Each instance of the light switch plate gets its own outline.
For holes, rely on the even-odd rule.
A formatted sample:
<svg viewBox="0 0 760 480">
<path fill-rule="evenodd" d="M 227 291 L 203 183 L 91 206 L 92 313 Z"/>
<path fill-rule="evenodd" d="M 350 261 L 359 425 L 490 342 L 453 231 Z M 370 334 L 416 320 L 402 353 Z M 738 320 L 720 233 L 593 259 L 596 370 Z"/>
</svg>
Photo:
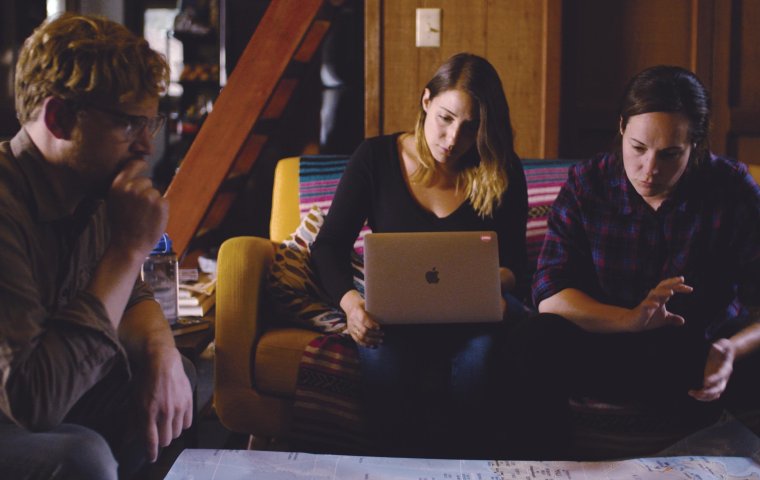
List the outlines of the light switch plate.
<svg viewBox="0 0 760 480">
<path fill-rule="evenodd" d="M 416 47 L 440 47 L 441 39 L 441 8 L 416 8 Z"/>
</svg>

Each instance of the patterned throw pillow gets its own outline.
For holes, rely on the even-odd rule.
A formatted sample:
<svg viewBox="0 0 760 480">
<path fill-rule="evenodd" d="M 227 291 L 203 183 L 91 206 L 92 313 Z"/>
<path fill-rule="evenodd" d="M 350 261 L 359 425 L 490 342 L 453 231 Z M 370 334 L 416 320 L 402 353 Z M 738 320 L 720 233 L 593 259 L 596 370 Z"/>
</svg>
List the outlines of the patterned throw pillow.
<svg viewBox="0 0 760 480">
<path fill-rule="evenodd" d="M 325 293 L 319 286 L 310 264 L 310 249 L 324 221 L 324 214 L 318 206 L 313 206 L 309 212 L 304 216 L 300 225 L 290 237 L 277 246 L 274 261 L 267 277 L 266 289 L 273 299 L 278 314 L 304 327 L 324 333 L 342 332 L 346 326 L 344 313 L 340 308 L 330 304 Z M 364 291 L 363 259 L 353 251 L 351 260 L 355 286 L 363 295 Z"/>
</svg>

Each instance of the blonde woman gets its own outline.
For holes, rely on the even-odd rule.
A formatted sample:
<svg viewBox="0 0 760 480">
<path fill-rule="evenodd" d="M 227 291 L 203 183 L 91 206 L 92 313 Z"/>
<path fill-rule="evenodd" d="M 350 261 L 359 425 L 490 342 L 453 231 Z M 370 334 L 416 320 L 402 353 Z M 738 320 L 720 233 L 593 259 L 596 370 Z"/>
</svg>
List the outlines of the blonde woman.
<svg viewBox="0 0 760 480">
<path fill-rule="evenodd" d="M 482 438 L 485 404 L 491 396 L 491 367 L 502 325 L 480 326 L 467 325 L 379 326 L 365 310 L 363 298 L 353 287 L 349 255 L 356 237 L 366 220 L 374 232 L 494 230 L 498 233 L 502 284 L 505 295 L 505 318 L 520 310 L 520 303 L 507 292 L 520 292 L 526 257 L 525 236 L 527 210 L 526 182 L 520 161 L 514 151 L 509 109 L 497 71 L 486 59 L 463 52 L 450 58 L 439 68 L 422 92 L 417 124 L 413 132 L 404 132 L 368 139 L 354 153 L 341 180 L 329 213 L 313 247 L 313 260 L 323 287 L 347 315 L 347 332 L 359 347 L 366 405 L 371 425 L 384 454 L 437 456 L 450 454 L 445 447 L 451 447 L 459 456 L 466 454 L 465 445 L 457 445 L 458 438 L 474 448 L 473 438 Z M 426 421 L 426 412 L 433 412 L 436 421 Z M 444 446 L 437 440 L 447 438 Z"/>
</svg>

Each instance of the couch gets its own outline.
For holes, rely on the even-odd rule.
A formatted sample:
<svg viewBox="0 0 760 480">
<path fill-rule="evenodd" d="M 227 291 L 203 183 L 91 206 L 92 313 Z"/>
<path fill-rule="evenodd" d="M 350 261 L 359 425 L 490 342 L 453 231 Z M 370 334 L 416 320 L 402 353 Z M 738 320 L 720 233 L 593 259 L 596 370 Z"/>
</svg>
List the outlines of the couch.
<svg viewBox="0 0 760 480">
<path fill-rule="evenodd" d="M 294 399 L 300 363 L 305 348 L 322 334 L 316 331 L 284 323 L 276 318 L 269 296 L 263 287 L 274 258 L 275 247 L 299 227 L 300 216 L 308 209 L 309 205 L 300 189 L 304 174 L 303 163 L 319 167 L 321 156 L 302 159 L 297 157 L 282 159 L 275 170 L 269 239 L 254 237 L 235 237 L 224 242 L 219 251 L 216 317 L 214 406 L 221 423 L 231 431 L 251 435 L 257 448 L 266 448 L 272 442 L 288 442 L 293 427 Z M 623 445 L 638 444 L 645 451 L 654 441 L 649 426 L 636 433 L 636 426 L 619 419 L 630 417 L 626 407 L 580 401 L 573 406 L 584 428 L 576 428 L 577 441 L 587 452 L 582 457 L 615 455 Z M 528 244 L 529 259 L 534 266 L 546 226 L 546 215 L 573 161 L 551 160 L 524 160 L 529 193 Z M 658 432 L 655 441 L 664 446 L 681 435 L 679 431 Z M 320 200 L 324 208 L 326 203 L 323 191 Z M 753 173 L 760 177 L 760 166 Z"/>
</svg>

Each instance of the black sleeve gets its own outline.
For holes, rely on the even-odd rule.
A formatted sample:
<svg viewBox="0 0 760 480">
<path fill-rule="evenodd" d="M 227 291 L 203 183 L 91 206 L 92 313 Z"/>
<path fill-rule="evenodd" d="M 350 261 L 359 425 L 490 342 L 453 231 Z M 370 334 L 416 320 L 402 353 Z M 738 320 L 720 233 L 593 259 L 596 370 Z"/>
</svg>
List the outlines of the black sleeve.
<svg viewBox="0 0 760 480">
<path fill-rule="evenodd" d="M 527 261 L 526 228 L 528 209 L 527 187 L 525 175 L 520 161 L 516 158 L 508 169 L 509 184 L 507 190 L 502 197 L 501 203 L 495 211 L 494 218 L 499 239 L 500 265 L 513 271 L 517 282 L 515 293 L 521 297 L 529 292 L 529 280 L 527 276 Z"/>
<path fill-rule="evenodd" d="M 375 153 L 369 141 L 365 141 L 358 148 L 351 158 L 341 178 L 324 223 L 312 247 L 312 258 L 313 266 L 322 287 L 333 302 L 338 305 L 343 295 L 354 287 L 350 261 L 350 255 L 355 241 L 368 216 L 371 203 L 372 179 L 370 164 Z"/>
</svg>

